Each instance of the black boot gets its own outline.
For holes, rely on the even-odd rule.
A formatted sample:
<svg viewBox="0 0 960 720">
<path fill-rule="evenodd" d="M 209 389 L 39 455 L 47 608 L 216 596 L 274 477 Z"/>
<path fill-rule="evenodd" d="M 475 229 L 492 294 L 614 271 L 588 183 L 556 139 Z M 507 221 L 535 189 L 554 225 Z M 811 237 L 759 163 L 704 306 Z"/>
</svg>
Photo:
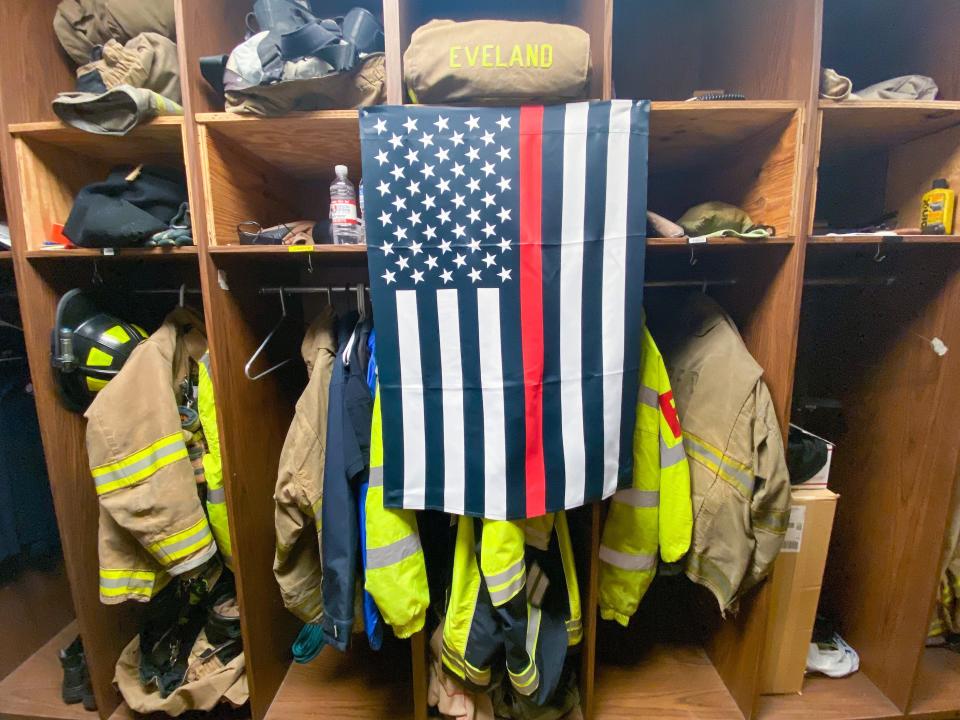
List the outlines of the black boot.
<svg viewBox="0 0 960 720">
<path fill-rule="evenodd" d="M 65 704 L 74 704 L 82 702 L 85 709 L 92 711 L 96 710 L 96 704 L 93 694 L 82 645 L 79 635 L 68 647 L 60 651 L 59 657 L 64 673 L 62 688 L 62 699 Z"/>
</svg>

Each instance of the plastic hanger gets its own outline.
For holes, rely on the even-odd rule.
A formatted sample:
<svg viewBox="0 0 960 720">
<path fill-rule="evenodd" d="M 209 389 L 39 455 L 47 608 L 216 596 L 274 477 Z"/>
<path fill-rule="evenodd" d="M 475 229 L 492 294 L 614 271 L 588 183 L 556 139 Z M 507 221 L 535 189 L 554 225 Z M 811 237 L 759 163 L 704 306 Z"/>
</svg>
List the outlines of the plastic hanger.
<svg viewBox="0 0 960 720">
<path fill-rule="evenodd" d="M 282 313 L 279 321 L 269 333 L 245 365 L 244 372 L 247 378 L 252 381 L 258 381 L 288 364 L 293 360 L 289 358 L 279 363 L 256 375 L 251 375 L 251 370 L 254 364 L 262 354 L 273 338 L 283 325 L 287 317 L 287 312 L 285 302 L 285 294 L 282 287 L 279 293 Z"/>
</svg>

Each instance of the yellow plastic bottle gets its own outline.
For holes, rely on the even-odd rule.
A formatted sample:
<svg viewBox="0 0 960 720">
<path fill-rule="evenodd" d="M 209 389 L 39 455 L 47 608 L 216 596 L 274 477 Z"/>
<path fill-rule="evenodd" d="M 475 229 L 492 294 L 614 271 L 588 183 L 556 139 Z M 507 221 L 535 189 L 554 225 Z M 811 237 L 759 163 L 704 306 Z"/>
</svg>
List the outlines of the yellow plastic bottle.
<svg viewBox="0 0 960 720">
<path fill-rule="evenodd" d="M 922 198 L 920 227 L 923 235 L 951 235 L 953 230 L 956 196 L 955 192 L 948 187 L 947 179 L 940 178 L 933 181 L 932 189 L 926 192 Z"/>
</svg>

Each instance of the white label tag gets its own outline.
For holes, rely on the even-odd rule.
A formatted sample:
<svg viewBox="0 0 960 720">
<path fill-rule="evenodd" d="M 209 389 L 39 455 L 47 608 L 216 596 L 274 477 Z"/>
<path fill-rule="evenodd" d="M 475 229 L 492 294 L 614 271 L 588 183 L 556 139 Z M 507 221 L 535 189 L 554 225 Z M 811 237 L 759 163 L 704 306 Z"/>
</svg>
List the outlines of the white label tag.
<svg viewBox="0 0 960 720">
<path fill-rule="evenodd" d="M 801 549 L 806 506 L 801 505 L 792 507 L 786 532 L 781 552 L 799 553 Z"/>
<path fill-rule="evenodd" d="M 335 224 L 358 224 L 356 201 L 339 199 L 331 201 L 330 219 Z"/>
<path fill-rule="evenodd" d="M 105 256 L 112 256 L 116 255 L 116 248 L 106 247 L 102 249 L 102 255 Z"/>
<path fill-rule="evenodd" d="M 688 237 L 688 244 L 707 244 L 708 240 L 707 236 L 694 236 Z"/>
</svg>

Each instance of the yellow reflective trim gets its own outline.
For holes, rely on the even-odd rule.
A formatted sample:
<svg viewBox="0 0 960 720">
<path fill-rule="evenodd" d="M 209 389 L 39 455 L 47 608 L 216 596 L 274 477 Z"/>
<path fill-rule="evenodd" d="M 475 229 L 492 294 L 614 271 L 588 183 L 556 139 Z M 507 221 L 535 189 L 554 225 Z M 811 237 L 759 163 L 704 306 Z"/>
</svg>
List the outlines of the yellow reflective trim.
<svg viewBox="0 0 960 720">
<path fill-rule="evenodd" d="M 141 326 L 134 324 L 133 326 L 144 339 L 146 339 L 149 337 L 148 334 Z"/>
<path fill-rule="evenodd" d="M 88 376 L 85 380 L 88 388 L 91 392 L 98 392 L 104 388 L 108 384 L 107 380 Z"/>
<path fill-rule="evenodd" d="M 190 555 L 197 550 L 209 545 L 213 542 L 212 535 L 207 521 L 205 517 L 189 528 L 148 546 L 148 550 L 155 556 L 159 557 L 164 564 L 169 564 Z"/>
<path fill-rule="evenodd" d="M 178 441 L 182 442 L 182 433 L 179 431 L 168 436 L 162 438 L 142 449 L 115 462 L 95 467 L 92 471 L 93 477 L 99 477 L 108 473 L 123 469 L 135 463 L 149 455 L 156 450 L 166 447 Z"/>
<path fill-rule="evenodd" d="M 94 347 L 89 350 L 86 362 L 87 365 L 93 367 L 110 367 L 113 363 L 113 357 L 98 348 Z"/>
<path fill-rule="evenodd" d="M 120 343 L 125 343 L 129 342 L 131 338 L 122 326 L 117 325 L 105 331 L 104 334 Z"/>
<path fill-rule="evenodd" d="M 159 457 L 155 460 L 134 471 L 124 474 L 122 470 L 112 471 L 118 473 L 117 479 L 103 481 L 97 484 L 97 494 L 102 495 L 124 487 L 134 485 L 149 477 L 159 470 L 182 459 L 188 459 L 188 452 L 182 440 L 178 434 L 177 438 L 182 446 L 178 449 L 175 448 L 171 451 Z"/>
<path fill-rule="evenodd" d="M 105 597 L 115 597 L 129 595 L 140 595 L 148 598 L 153 596 L 154 589 L 145 587 L 128 587 L 108 588 L 101 586 L 99 590 L 100 594 Z"/>
<path fill-rule="evenodd" d="M 100 568 L 99 573 L 100 577 L 110 579 L 125 578 L 129 578 L 150 580 L 155 579 L 156 575 L 153 571 L 136 571 L 121 569 L 116 570 Z"/>
</svg>

